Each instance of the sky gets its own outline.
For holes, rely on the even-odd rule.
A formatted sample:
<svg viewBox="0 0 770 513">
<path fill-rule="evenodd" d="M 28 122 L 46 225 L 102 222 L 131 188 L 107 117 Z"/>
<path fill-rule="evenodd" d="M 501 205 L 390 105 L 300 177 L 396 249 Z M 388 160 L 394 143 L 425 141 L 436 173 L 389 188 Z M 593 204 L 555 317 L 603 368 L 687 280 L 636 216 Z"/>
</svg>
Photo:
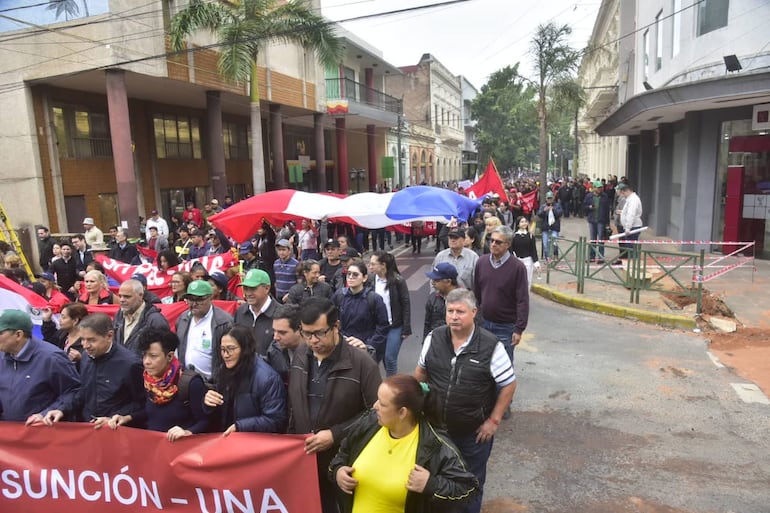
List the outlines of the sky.
<svg viewBox="0 0 770 513">
<path fill-rule="evenodd" d="M 590 37 L 601 1 L 533 0 L 470 0 L 462 3 L 357 21 L 343 22 L 345 28 L 381 51 L 386 61 L 396 66 L 415 65 L 424 53 L 430 53 L 455 75 L 464 75 L 479 90 L 492 72 L 520 61 L 519 73 L 534 79 L 532 59 L 529 53 L 529 44 L 538 25 L 552 22 L 571 25 L 573 31 L 570 45 L 582 50 Z M 443 0 L 322 0 L 322 11 L 326 17 L 338 21 L 358 16 L 438 3 Z"/>
</svg>

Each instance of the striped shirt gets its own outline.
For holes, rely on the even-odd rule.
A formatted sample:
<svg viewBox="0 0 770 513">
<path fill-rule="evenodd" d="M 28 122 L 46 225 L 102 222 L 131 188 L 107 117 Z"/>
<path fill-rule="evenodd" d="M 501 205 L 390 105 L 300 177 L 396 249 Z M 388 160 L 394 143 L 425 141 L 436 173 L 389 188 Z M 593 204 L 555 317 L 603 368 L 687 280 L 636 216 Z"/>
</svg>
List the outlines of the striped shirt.
<svg viewBox="0 0 770 513">
<path fill-rule="evenodd" d="M 504 347 L 501 342 L 497 342 L 490 363 L 490 371 L 491 375 L 499 387 L 504 387 L 514 382 L 516 379 L 512 363 Z M 430 347 L 432 336 L 432 332 L 425 338 L 418 361 L 418 365 L 425 370 L 426 364 L 425 359 Z M 474 329 L 462 345 L 455 349 L 455 355 L 461 354 L 472 339 L 475 331 L 475 326 Z M 456 355 L 452 360 L 452 365 L 454 365 L 456 359 Z"/>
<path fill-rule="evenodd" d="M 274 270 L 275 280 L 276 298 L 280 300 L 288 293 L 292 286 L 297 283 L 297 278 L 296 269 L 298 262 L 295 258 L 291 257 L 285 262 L 280 259 L 281 258 L 275 260 L 273 270 Z"/>
</svg>

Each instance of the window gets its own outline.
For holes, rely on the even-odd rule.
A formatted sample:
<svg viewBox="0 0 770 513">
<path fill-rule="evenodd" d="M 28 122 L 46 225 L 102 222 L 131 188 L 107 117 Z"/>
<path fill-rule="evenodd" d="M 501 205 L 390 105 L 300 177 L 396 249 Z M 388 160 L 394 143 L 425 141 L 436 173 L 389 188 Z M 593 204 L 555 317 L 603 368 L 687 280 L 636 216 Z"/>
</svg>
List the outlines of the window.
<svg viewBox="0 0 770 513">
<path fill-rule="evenodd" d="M 703 0 L 698 3 L 697 20 L 697 35 L 699 36 L 726 26 L 728 21 L 729 0 Z"/>
<path fill-rule="evenodd" d="M 202 157 L 199 123 L 198 118 L 168 114 L 157 114 L 153 117 L 157 158 L 201 159 Z"/>
<path fill-rule="evenodd" d="M 231 160 L 248 160 L 250 157 L 248 139 L 248 129 L 244 126 L 229 122 L 223 122 L 223 137 L 225 158 Z"/>
<path fill-rule="evenodd" d="M 655 62 L 655 71 L 660 70 L 662 65 L 663 45 L 663 34 L 661 21 L 662 13 L 662 9 L 655 18 L 656 43 Z"/>
<path fill-rule="evenodd" d="M 643 79 L 646 81 L 649 77 L 649 59 L 650 51 L 649 44 L 650 46 L 649 37 L 649 30 L 644 32 L 643 37 Z"/>
<path fill-rule="evenodd" d="M 91 159 L 96 158 L 112 158 L 111 139 L 109 129 L 108 115 L 104 113 L 88 111 L 77 106 L 53 106 L 53 115 L 58 144 L 59 158 Z"/>
<path fill-rule="evenodd" d="M 673 13 L 672 20 L 672 30 L 671 35 L 672 39 L 671 44 L 671 56 L 673 57 L 677 55 L 680 49 L 681 29 L 681 18 L 682 0 L 672 0 L 672 9 Z"/>
</svg>

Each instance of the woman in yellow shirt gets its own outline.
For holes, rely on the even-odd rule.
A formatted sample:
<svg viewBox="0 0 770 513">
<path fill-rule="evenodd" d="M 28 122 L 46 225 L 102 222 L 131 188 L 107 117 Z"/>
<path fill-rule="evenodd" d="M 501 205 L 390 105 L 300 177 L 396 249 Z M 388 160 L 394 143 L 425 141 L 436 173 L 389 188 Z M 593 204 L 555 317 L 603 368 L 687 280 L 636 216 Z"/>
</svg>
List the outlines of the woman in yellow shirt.
<svg viewBox="0 0 770 513">
<path fill-rule="evenodd" d="M 446 437 L 435 430 L 422 415 L 425 395 L 420 384 L 412 375 L 397 374 L 386 378 L 380 386 L 373 412 L 359 420 L 351 429 L 329 467 L 330 477 L 343 493 L 340 499 L 342 513 L 404 513 L 449 512 L 460 506 L 478 490 L 478 481 L 466 468 L 456 448 Z"/>
</svg>

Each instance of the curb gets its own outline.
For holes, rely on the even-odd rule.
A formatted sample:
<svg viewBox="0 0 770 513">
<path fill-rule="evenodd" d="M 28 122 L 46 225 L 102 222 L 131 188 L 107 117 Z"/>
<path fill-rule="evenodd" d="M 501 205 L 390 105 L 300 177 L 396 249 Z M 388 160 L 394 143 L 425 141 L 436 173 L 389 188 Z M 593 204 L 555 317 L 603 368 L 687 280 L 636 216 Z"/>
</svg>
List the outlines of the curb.
<svg viewBox="0 0 770 513">
<path fill-rule="evenodd" d="M 679 315 L 662 313 L 592 300 L 581 296 L 577 296 L 559 291 L 545 285 L 533 284 L 530 291 L 552 301 L 568 306 L 580 309 L 617 317 L 628 318 L 651 324 L 680 329 L 691 330 L 696 328 L 696 322 L 694 318 Z"/>
</svg>

